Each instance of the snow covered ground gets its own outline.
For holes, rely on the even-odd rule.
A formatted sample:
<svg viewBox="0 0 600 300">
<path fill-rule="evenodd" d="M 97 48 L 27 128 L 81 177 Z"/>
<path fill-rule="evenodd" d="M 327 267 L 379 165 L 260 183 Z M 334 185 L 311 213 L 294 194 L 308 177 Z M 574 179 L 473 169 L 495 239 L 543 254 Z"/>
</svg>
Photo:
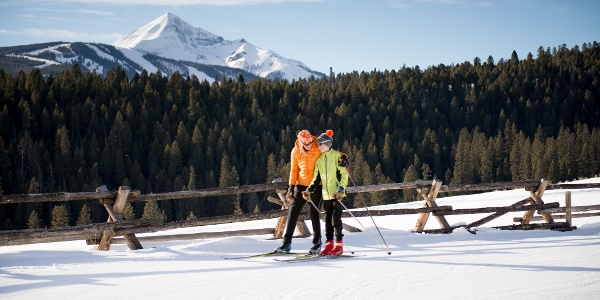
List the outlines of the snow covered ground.
<svg viewBox="0 0 600 300">
<path fill-rule="evenodd" d="M 81 241 L 0 247 L 0 299 L 327 299 L 597 299 L 600 291 L 600 217 L 572 219 L 577 230 L 567 232 L 547 231 L 500 231 L 490 226 L 515 224 L 511 218 L 523 216 L 523 212 L 513 212 L 480 227 L 475 235 L 459 228 L 450 234 L 412 234 L 418 215 L 376 217 L 375 221 L 389 246 L 389 256 L 369 216 L 358 219 L 369 231 L 360 233 L 345 233 L 345 252 L 353 251 L 361 256 L 355 258 L 292 263 L 279 262 L 269 257 L 225 261 L 220 255 L 238 255 L 271 251 L 280 244 L 280 240 L 272 240 L 270 235 L 143 243 L 144 250 L 130 251 L 125 244 L 113 245 L 110 251 L 98 251 Z M 437 199 L 438 205 L 451 205 L 455 208 L 468 208 L 510 205 L 529 196 L 523 189 Z M 187 233 L 275 227 L 276 219 L 174 230 L 168 233 Z M 572 206 L 600 205 L 600 189 L 572 190 Z M 546 203 L 557 202 L 564 206 L 564 190 L 545 191 L 543 199 Z M 451 226 L 481 219 L 484 215 L 447 216 Z M 293 241 L 293 251 L 305 251 L 310 247 L 311 238 L 298 238 Z M 392 208 L 421 207 L 422 202 L 386 206 Z M 427 223 L 426 229 L 440 228 L 432 216 Z M 356 220 L 350 218 L 343 221 L 360 228 Z M 599 177 L 579 182 L 600 182 Z"/>
</svg>

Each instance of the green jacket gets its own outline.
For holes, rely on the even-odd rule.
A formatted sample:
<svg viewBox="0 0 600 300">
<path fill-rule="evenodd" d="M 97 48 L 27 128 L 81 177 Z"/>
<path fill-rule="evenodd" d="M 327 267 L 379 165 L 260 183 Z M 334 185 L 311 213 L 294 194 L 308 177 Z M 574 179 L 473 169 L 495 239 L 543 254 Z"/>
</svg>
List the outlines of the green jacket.
<svg viewBox="0 0 600 300">
<path fill-rule="evenodd" d="M 337 192 L 339 186 L 343 187 L 345 191 L 348 181 L 348 174 L 346 169 L 338 165 L 338 162 L 342 155 L 338 151 L 331 149 L 330 151 L 322 153 L 320 157 L 316 160 L 314 174 L 312 181 L 308 189 L 309 191 L 314 192 L 318 187 L 320 181 L 322 184 L 322 200 L 330 200 L 335 199 L 335 195 Z"/>
</svg>

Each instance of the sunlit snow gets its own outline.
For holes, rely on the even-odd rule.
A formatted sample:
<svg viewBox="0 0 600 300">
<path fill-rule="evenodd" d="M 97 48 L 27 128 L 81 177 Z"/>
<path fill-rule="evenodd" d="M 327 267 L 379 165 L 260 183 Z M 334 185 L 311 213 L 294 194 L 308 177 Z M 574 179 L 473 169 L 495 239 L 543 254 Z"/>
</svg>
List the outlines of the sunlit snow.
<svg viewBox="0 0 600 300">
<path fill-rule="evenodd" d="M 112 245 L 110 251 L 100 251 L 82 241 L 0 247 L 0 298 L 5 299 L 188 299 L 578 299 L 597 299 L 600 288 L 600 217 L 573 218 L 576 230 L 564 232 L 546 230 L 524 231 L 502 231 L 490 227 L 514 224 L 511 218 L 523 216 L 523 212 L 513 212 L 477 228 L 477 235 L 460 228 L 449 234 L 412 234 L 418 215 L 396 215 L 373 218 L 390 248 L 386 249 L 370 217 L 358 218 L 369 231 L 358 233 L 345 233 L 345 252 L 361 255 L 355 258 L 294 263 L 279 262 L 270 257 L 236 260 L 223 260 L 222 255 L 239 255 L 271 251 L 281 243 L 267 235 L 159 242 L 141 242 L 145 249 L 133 251 L 123 244 Z M 469 208 L 510 205 L 529 196 L 524 189 L 461 196 L 445 197 L 437 199 L 438 205 L 451 205 L 455 208 Z M 276 219 L 180 229 L 138 236 L 238 230 L 256 228 L 275 228 Z M 600 201 L 600 189 L 571 190 L 573 206 L 597 205 Z M 565 190 L 547 190 L 542 198 L 546 203 L 557 202 L 564 206 Z M 478 220 L 489 214 L 447 216 L 450 225 Z M 311 238 L 294 238 L 292 251 L 305 251 L 311 246 Z M 376 208 L 422 208 L 423 201 L 397 204 Z M 435 218 L 430 216 L 425 229 L 439 228 Z M 360 228 L 360 224 L 353 218 L 344 218 L 345 223 Z M 581 182 L 600 182 L 599 177 Z"/>
</svg>

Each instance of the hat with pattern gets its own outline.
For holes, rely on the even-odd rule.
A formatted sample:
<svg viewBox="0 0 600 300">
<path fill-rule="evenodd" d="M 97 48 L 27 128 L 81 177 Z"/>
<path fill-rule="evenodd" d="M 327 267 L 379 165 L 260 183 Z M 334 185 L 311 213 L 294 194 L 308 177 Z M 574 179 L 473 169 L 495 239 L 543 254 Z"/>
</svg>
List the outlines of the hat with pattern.
<svg viewBox="0 0 600 300">
<path fill-rule="evenodd" d="M 300 142 L 305 145 L 308 145 L 312 143 L 314 139 L 310 132 L 307 130 L 302 130 L 298 132 L 297 137 Z"/>
<path fill-rule="evenodd" d="M 327 130 L 326 132 L 321 134 L 317 139 L 317 143 L 320 144 L 324 144 L 329 147 L 331 148 L 333 140 L 333 136 L 334 134 L 333 130 Z"/>
</svg>

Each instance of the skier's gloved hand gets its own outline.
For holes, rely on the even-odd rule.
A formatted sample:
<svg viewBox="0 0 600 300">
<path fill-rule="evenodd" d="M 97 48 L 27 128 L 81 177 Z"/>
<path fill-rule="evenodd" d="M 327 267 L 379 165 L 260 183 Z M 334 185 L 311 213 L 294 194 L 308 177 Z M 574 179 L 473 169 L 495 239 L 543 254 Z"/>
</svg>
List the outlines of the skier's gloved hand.
<svg viewBox="0 0 600 300">
<path fill-rule="evenodd" d="M 286 200 L 290 202 L 294 201 L 293 200 L 293 191 L 294 187 L 289 185 L 288 190 L 286 194 Z"/>
<path fill-rule="evenodd" d="M 341 202 L 344 197 L 344 188 L 340 186 L 339 186 L 337 191 L 336 194 L 336 200 Z"/>
<path fill-rule="evenodd" d="M 310 201 L 311 192 L 308 189 L 302 192 L 302 196 L 306 201 Z"/>
<path fill-rule="evenodd" d="M 341 153 L 341 157 L 338 160 L 338 166 L 346 168 L 348 164 L 348 155 L 344 153 Z"/>
</svg>

